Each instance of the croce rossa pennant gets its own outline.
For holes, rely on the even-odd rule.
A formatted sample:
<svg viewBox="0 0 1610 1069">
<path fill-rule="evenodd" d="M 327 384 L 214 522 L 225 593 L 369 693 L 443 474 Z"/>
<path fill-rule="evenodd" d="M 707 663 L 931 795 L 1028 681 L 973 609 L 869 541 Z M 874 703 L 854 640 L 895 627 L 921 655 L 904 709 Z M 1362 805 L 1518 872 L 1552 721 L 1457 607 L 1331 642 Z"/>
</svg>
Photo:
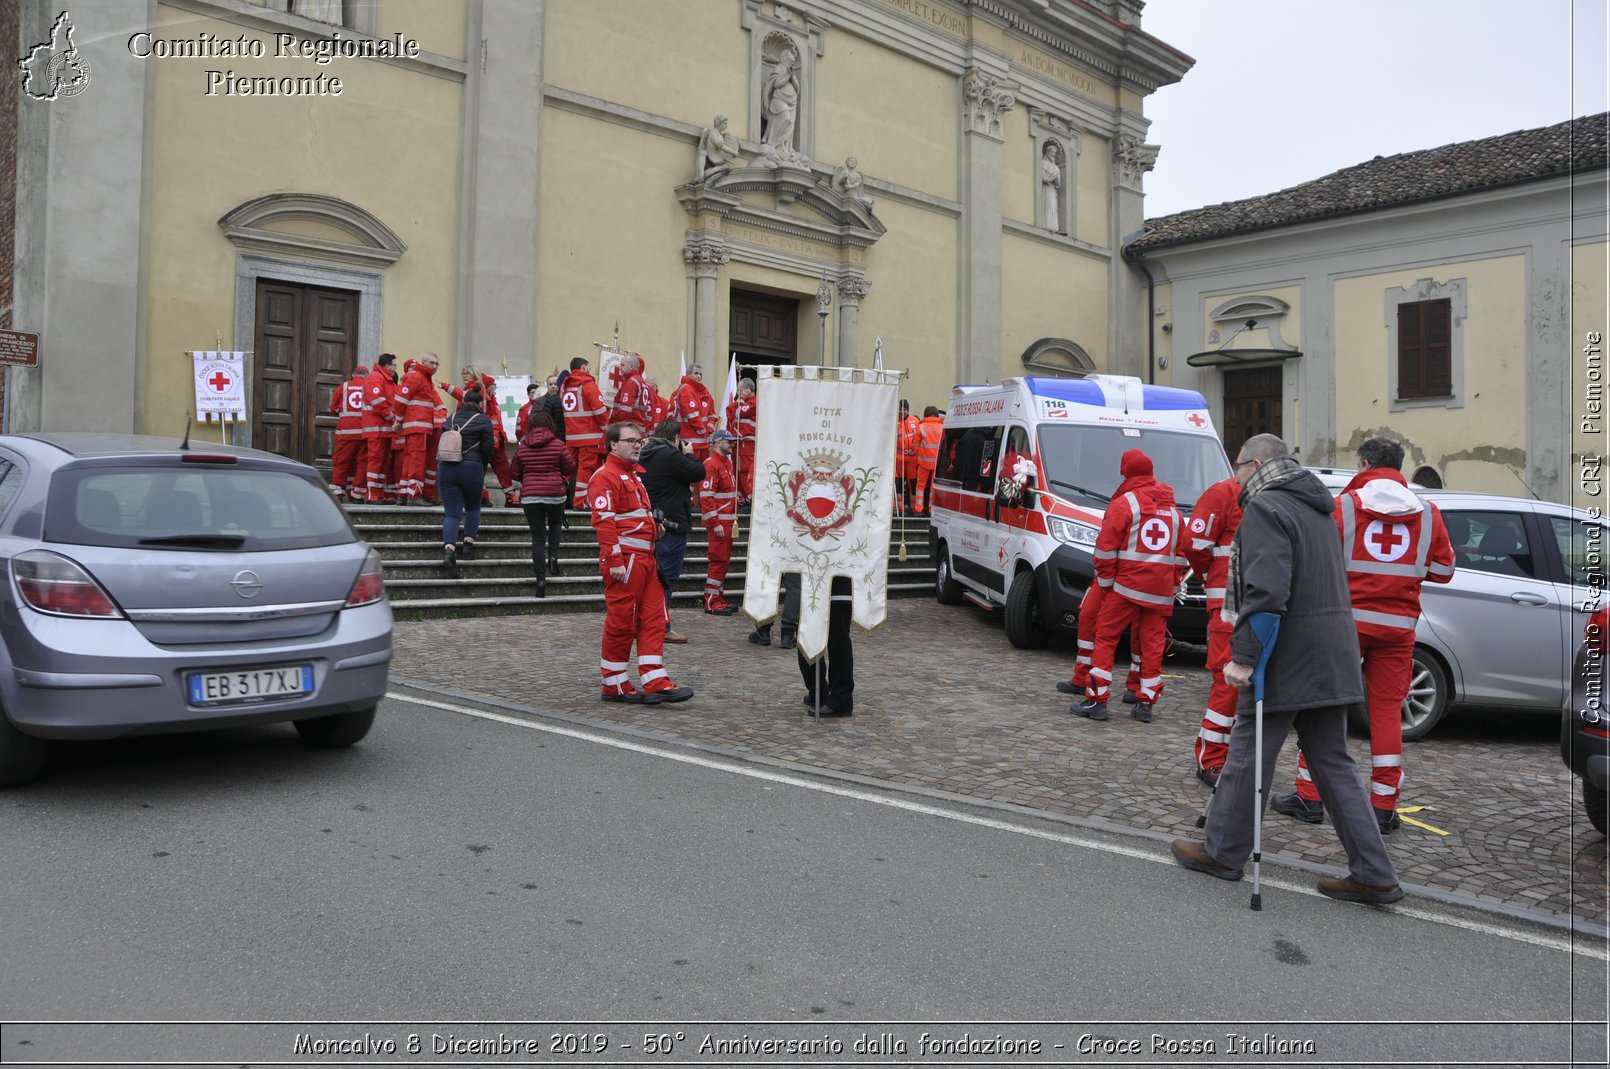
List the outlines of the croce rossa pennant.
<svg viewBox="0 0 1610 1069">
<path fill-rule="evenodd" d="M 757 405 L 761 414 L 757 434 L 749 556 L 743 606 L 746 615 L 759 623 L 776 618 L 781 577 L 790 571 L 801 574 L 801 614 L 797 634 L 798 647 L 809 662 L 818 659 L 826 647 L 831 577 L 842 574 L 853 582 L 853 621 L 869 631 L 883 622 L 886 612 L 886 589 L 895 471 L 894 451 L 899 374 L 858 368 L 758 367 Z"/>
</svg>

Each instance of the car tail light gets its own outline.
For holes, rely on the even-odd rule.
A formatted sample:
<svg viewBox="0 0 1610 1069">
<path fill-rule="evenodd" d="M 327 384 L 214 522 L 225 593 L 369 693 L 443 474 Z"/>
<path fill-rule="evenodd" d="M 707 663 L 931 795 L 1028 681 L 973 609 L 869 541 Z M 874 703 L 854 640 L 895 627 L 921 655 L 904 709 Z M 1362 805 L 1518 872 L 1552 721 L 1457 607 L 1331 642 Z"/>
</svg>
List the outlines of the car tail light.
<svg viewBox="0 0 1610 1069">
<path fill-rule="evenodd" d="M 12 562 L 12 571 L 23 602 L 37 611 L 54 615 L 77 617 L 122 618 L 123 612 L 96 581 L 76 562 L 49 552 L 34 550 L 18 555 Z"/>
<path fill-rule="evenodd" d="M 1610 624 L 1610 606 L 1604 606 L 1595 611 L 1590 617 L 1584 631 L 1583 640 L 1589 651 L 1597 655 L 1604 655 L 1606 648 L 1606 631 Z"/>
<path fill-rule="evenodd" d="M 224 464 L 236 464 L 238 460 L 236 456 L 228 454 L 217 454 L 195 453 L 185 452 L 181 457 L 181 461 L 185 463 Z"/>
<path fill-rule="evenodd" d="M 380 558 L 374 550 L 370 549 L 364 565 L 351 590 L 345 603 L 345 607 L 356 607 L 373 603 L 382 600 L 385 596 L 385 591 Z"/>
</svg>

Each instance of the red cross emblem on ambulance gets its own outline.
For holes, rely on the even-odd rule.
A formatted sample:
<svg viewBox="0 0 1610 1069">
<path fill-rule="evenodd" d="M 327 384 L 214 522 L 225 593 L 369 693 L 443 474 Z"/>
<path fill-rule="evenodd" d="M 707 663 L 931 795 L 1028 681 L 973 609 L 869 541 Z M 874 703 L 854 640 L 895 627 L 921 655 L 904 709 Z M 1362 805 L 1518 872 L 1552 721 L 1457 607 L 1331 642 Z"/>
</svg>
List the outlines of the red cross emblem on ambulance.
<svg viewBox="0 0 1610 1069">
<path fill-rule="evenodd" d="M 1199 429 L 1205 425 L 1207 421 L 1199 413 L 1193 412 L 1185 418 L 1195 427 Z"/>
<path fill-rule="evenodd" d="M 1168 547 L 1170 539 L 1170 532 L 1169 525 L 1160 519 L 1154 517 L 1146 520 L 1139 531 L 1139 541 L 1148 550 L 1152 552 L 1160 552 Z"/>
<path fill-rule="evenodd" d="M 1378 561 L 1391 562 L 1402 558 L 1408 550 L 1411 542 L 1410 534 L 1406 525 L 1374 520 L 1365 529 L 1363 540 L 1366 551 Z"/>
</svg>

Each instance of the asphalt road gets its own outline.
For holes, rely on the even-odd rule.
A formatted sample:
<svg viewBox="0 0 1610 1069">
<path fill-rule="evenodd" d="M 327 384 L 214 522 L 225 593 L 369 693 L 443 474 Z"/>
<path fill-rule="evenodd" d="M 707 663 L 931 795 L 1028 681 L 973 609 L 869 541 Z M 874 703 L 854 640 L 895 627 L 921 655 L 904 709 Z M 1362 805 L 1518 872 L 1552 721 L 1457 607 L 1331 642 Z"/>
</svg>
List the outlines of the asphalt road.
<svg viewBox="0 0 1610 1069">
<path fill-rule="evenodd" d="M 376 1064 L 521 1064 L 520 1055 L 488 1056 L 493 1035 L 606 1049 L 542 1059 L 647 1064 L 694 1060 L 705 1037 L 838 1040 L 843 1052 L 749 1063 L 1096 1064 L 1236 1064 L 1228 1035 L 1275 1036 L 1290 1064 L 1604 1064 L 1604 947 L 1571 948 L 1561 933 L 1425 902 L 1387 910 L 1335 903 L 1311 893 L 1311 877 L 1265 866 L 1263 912 L 1248 910 L 1250 882 L 1229 885 L 1179 868 L 1153 843 L 746 765 L 518 712 L 488 712 L 458 700 L 387 700 L 371 739 L 349 752 L 310 751 L 285 727 L 59 747 L 41 782 L 0 795 L 7 863 L 0 870 L 0 1019 L 16 1022 L 0 1030 L 0 1063 L 259 1064 Z M 1038 1055 L 946 1054 L 920 1045 L 921 1034 L 1041 1045 Z M 247 1028 L 135 1021 L 283 1022 Z M 643 1035 L 664 1033 L 673 1052 L 650 1055 Z"/>
</svg>

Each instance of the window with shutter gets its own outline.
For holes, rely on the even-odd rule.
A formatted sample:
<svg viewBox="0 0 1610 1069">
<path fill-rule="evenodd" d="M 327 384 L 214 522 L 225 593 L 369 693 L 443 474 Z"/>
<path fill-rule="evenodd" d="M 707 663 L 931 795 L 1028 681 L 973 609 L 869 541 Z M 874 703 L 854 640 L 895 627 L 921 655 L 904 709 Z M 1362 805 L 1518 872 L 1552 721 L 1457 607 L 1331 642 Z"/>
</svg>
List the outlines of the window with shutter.
<svg viewBox="0 0 1610 1069">
<path fill-rule="evenodd" d="M 1444 298 L 1400 304 L 1397 309 L 1397 395 L 1400 399 L 1446 397 L 1452 393 L 1452 316 L 1450 299 Z"/>
</svg>

